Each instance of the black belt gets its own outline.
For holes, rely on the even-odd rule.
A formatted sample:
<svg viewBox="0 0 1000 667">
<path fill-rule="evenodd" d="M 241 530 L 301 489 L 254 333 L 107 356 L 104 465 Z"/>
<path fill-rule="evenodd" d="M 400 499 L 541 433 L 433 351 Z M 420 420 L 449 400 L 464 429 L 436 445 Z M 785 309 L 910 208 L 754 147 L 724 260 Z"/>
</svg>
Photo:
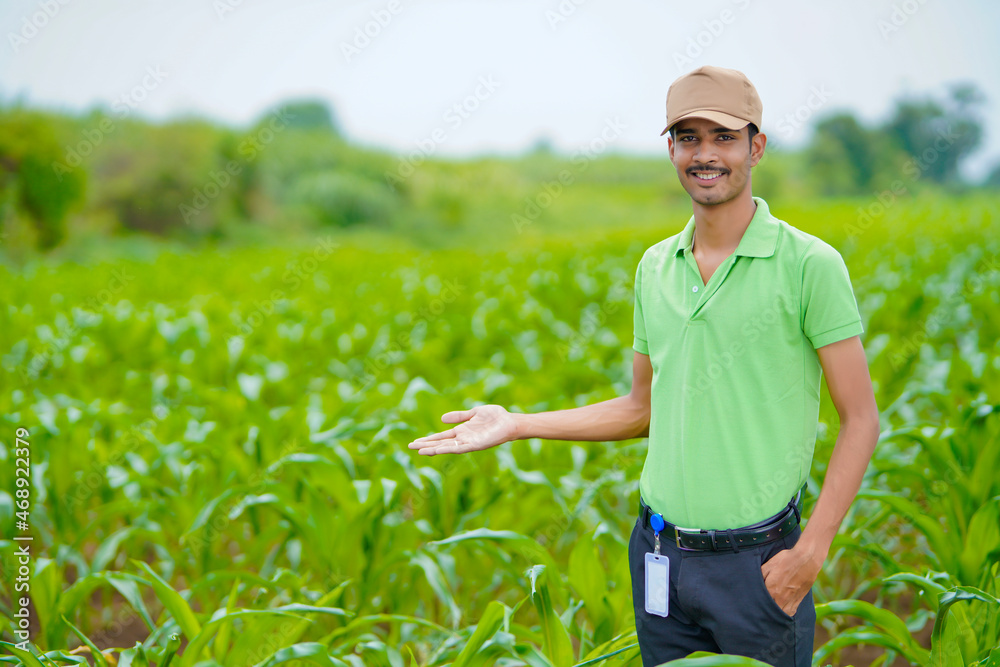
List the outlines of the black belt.
<svg viewBox="0 0 1000 667">
<path fill-rule="evenodd" d="M 661 533 L 664 539 L 674 541 L 678 548 L 685 551 L 710 551 L 731 550 L 738 553 L 740 548 L 767 544 L 782 538 L 791 533 L 800 522 L 801 513 L 799 504 L 802 493 L 801 488 L 798 493 L 780 513 L 750 526 L 734 529 L 712 530 L 681 528 L 664 521 L 665 526 Z M 654 513 L 644 502 L 640 495 L 640 516 L 644 528 L 651 529 L 650 518 Z"/>
</svg>

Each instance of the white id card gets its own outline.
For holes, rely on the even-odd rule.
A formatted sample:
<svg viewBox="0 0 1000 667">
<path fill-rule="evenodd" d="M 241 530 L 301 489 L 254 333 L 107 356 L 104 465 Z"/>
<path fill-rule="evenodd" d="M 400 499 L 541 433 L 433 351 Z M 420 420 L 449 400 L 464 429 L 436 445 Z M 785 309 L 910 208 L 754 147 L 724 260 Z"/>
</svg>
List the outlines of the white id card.
<svg viewBox="0 0 1000 667">
<path fill-rule="evenodd" d="M 645 556 L 645 580 L 646 584 L 645 597 L 645 610 L 649 613 L 664 617 L 668 617 L 668 604 L 669 560 L 666 556 L 647 552 Z"/>
</svg>

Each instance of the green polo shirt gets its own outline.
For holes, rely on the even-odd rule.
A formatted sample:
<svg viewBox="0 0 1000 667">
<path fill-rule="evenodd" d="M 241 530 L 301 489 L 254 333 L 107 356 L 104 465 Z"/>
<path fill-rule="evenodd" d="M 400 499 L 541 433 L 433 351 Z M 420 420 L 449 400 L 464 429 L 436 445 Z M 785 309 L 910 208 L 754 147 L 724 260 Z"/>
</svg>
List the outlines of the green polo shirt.
<svg viewBox="0 0 1000 667">
<path fill-rule="evenodd" d="M 723 261 L 705 285 L 691 250 L 695 223 L 693 215 L 681 232 L 647 248 L 638 265 L 635 278 L 634 351 L 649 355 L 653 371 L 648 451 L 640 479 L 642 500 L 671 523 L 683 527 L 706 529 L 736 528 L 758 522 L 780 511 L 806 480 L 810 470 L 817 431 L 822 369 L 815 349 L 864 332 L 847 268 L 839 252 L 827 243 L 772 216 L 764 199 L 753 197 L 758 207 L 735 252 Z"/>
</svg>

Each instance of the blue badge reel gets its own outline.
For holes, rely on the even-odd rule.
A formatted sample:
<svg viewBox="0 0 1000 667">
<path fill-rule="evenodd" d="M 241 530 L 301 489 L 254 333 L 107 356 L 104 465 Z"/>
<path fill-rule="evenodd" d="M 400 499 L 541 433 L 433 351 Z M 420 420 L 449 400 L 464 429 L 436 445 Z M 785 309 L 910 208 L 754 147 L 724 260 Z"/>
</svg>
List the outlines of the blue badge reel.
<svg viewBox="0 0 1000 667">
<path fill-rule="evenodd" d="M 650 524 L 654 532 L 654 552 L 645 554 L 645 609 L 648 613 L 664 617 L 668 617 L 668 609 L 669 559 L 664 555 L 660 555 L 660 547 L 659 534 L 665 526 L 665 522 L 661 514 L 657 513 L 650 516 Z"/>
</svg>

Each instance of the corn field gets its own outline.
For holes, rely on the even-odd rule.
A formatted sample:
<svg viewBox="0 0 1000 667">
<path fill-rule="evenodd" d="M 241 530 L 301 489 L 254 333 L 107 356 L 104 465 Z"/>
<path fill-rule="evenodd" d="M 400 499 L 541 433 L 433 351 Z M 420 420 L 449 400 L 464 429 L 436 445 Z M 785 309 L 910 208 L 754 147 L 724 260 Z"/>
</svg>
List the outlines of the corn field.
<svg viewBox="0 0 1000 667">
<path fill-rule="evenodd" d="M 527 413 L 576 407 L 627 394 L 631 383 L 633 278 L 641 252 L 683 225 L 635 228 L 536 238 L 517 247 L 438 251 L 372 248 L 323 237 L 300 248 L 236 247 L 85 264 L 41 262 L 0 270 L 0 350 L 3 382 L 0 441 L 1 661 L 8 664 L 191 667 L 271 667 L 283 663 L 362 667 L 639 665 L 626 552 L 647 441 L 600 442 L 518 441 L 471 455 L 419 457 L 405 443 L 443 428 L 441 414 L 489 402 Z M 856 225 L 855 203 L 772 209 L 779 218 L 831 242 L 845 257 L 857 296 L 882 430 L 871 466 L 814 589 L 818 618 L 815 665 L 1000 665 L 1000 199 L 897 201 L 871 225 Z M 819 433 L 804 514 L 811 514 L 837 434 L 837 418 L 824 384 Z M 703 656 L 681 661 L 689 665 L 758 664 L 746 658 Z M 18 477 L 14 460 L 30 457 L 30 476 Z M 30 591 L 30 619 L 18 615 L 25 590 Z M 28 626 L 32 641 L 22 645 L 16 631 Z M 22 569 L 17 556 L 27 543 L 31 555 Z"/>
</svg>

